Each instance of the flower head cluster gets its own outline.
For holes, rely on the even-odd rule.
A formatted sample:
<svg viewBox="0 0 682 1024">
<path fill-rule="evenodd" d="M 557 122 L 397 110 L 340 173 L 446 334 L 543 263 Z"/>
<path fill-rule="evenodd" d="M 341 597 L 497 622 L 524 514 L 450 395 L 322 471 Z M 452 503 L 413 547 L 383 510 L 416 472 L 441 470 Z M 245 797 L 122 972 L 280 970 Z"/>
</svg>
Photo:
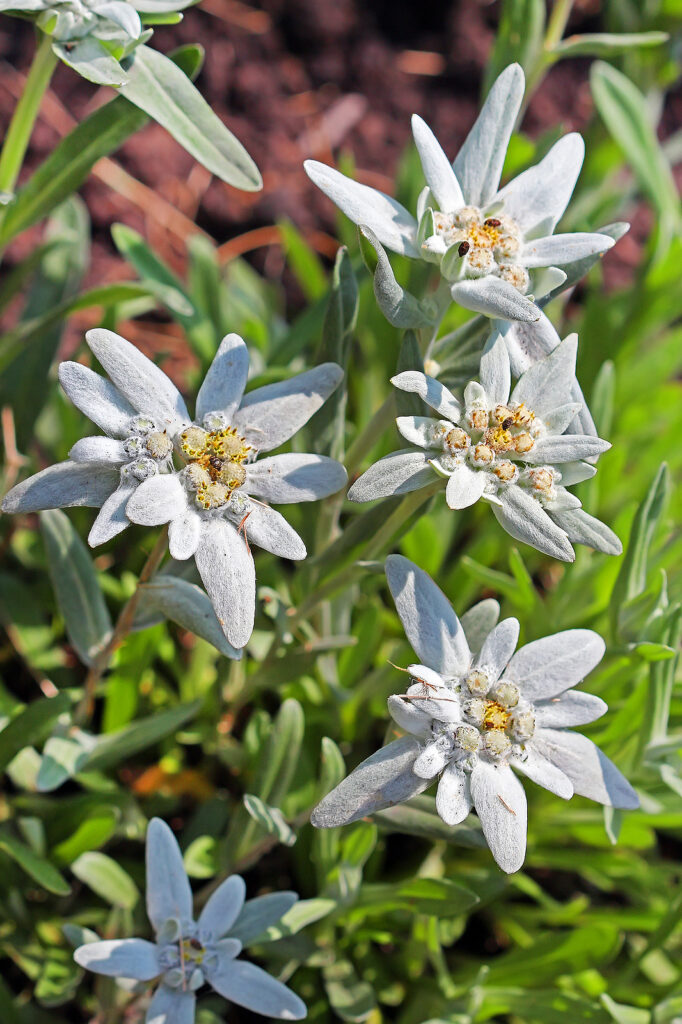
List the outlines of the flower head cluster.
<svg viewBox="0 0 682 1024">
<path fill-rule="evenodd" d="M 560 268 L 606 251 L 614 242 L 607 234 L 593 233 L 552 234 L 571 198 L 585 154 L 581 136 L 572 133 L 559 140 L 542 160 L 499 189 L 506 151 L 521 105 L 525 83 L 522 69 L 516 63 L 506 68 L 494 83 L 478 118 L 452 165 L 428 126 L 415 114 L 411 125 L 427 184 L 420 197 L 416 219 L 397 201 L 379 191 L 353 181 L 326 165 L 310 160 L 305 165 L 309 177 L 356 224 L 369 227 L 381 244 L 400 254 L 439 263 L 443 277 L 452 282 L 452 298 L 467 309 L 503 319 L 533 321 L 541 314 L 526 293 L 541 297 L 567 277 Z M 531 275 L 538 268 L 552 268 L 552 272 L 533 282 Z"/>
<path fill-rule="evenodd" d="M 582 460 L 594 458 L 610 447 L 607 442 L 585 433 L 568 433 L 582 406 L 573 400 L 577 338 L 572 335 L 523 373 L 512 391 L 509 353 L 502 337 L 495 334 L 481 360 L 480 381 L 467 384 L 462 403 L 436 379 L 412 370 L 397 375 L 391 382 L 402 390 L 417 393 L 438 415 L 439 419 L 423 416 L 399 417 L 396 422 L 401 435 L 414 446 L 388 456 L 370 467 L 351 487 L 348 497 L 358 502 L 419 489 L 433 482 L 434 472 L 446 478 L 446 500 L 451 509 L 463 509 L 482 499 L 488 501 L 502 526 L 517 539 L 562 560 L 573 561 L 572 540 L 611 553 L 620 553 L 621 544 L 611 531 L 581 509 L 580 502 L 566 487 L 595 475 L 594 466 Z"/>
<path fill-rule="evenodd" d="M 192 1024 L 195 1016 L 196 992 L 206 984 L 229 1001 L 267 1017 L 285 1020 L 300 1020 L 306 1016 L 306 1006 L 290 989 L 257 966 L 237 958 L 243 949 L 238 937 L 240 917 L 244 909 L 245 883 L 239 875 L 230 876 L 218 887 L 206 903 L 197 921 L 193 918 L 191 889 L 178 844 L 168 826 L 159 819 L 152 819 L 148 827 L 146 853 L 147 877 L 147 913 L 155 932 L 155 942 L 137 938 L 94 942 L 79 947 L 73 955 L 77 963 L 88 970 L 107 976 L 144 982 L 157 981 L 158 985 L 146 1014 L 146 1024 L 171 1023 Z M 279 902 L 276 917 L 262 916 L 263 930 L 280 918 L 285 908 Z"/>
<path fill-rule="evenodd" d="M 365 761 L 317 806 L 311 820 L 318 827 L 336 827 L 408 799 L 438 780 L 436 808 L 444 823 L 460 824 L 474 807 L 495 860 L 508 873 L 519 869 L 525 857 L 527 822 L 526 796 L 512 768 L 566 800 L 576 793 L 610 806 L 635 809 L 639 802 L 633 789 L 611 761 L 589 740 L 568 727 L 592 722 L 608 710 L 602 699 L 573 689 L 602 659 L 605 647 L 601 638 L 591 630 L 572 629 L 530 643 L 516 651 L 520 623 L 511 617 L 494 626 L 472 652 L 465 631 L 446 598 L 427 574 L 401 556 L 390 556 L 386 563 L 387 579 L 406 634 L 421 663 L 407 668 L 412 681 L 404 693 L 388 698 L 389 711 L 400 728 L 408 733 Z"/>
<path fill-rule="evenodd" d="M 87 343 L 110 377 L 109 381 L 76 362 L 62 363 L 59 370 L 62 386 L 73 403 L 108 435 L 83 438 L 74 445 L 67 461 L 48 468 L 12 488 L 2 503 L 5 512 L 26 512 L 77 505 L 101 507 L 88 539 L 93 547 L 110 539 L 132 522 L 152 526 L 169 523 L 169 546 L 172 557 L 181 560 L 193 557 L 227 639 L 235 648 L 244 647 L 252 631 L 255 605 L 255 574 L 250 542 L 284 558 L 301 559 L 307 554 L 304 543 L 282 516 L 265 502 L 294 503 L 316 500 L 338 491 L 346 481 L 345 469 L 336 460 L 313 454 L 281 454 L 263 458 L 258 457 L 284 444 L 316 412 L 341 381 L 343 372 L 336 364 L 326 363 L 284 382 L 264 386 L 244 395 L 249 361 L 245 342 L 234 333 L 223 340 L 197 396 L 196 422 L 191 419 L 182 396 L 169 378 L 131 344 L 109 330 L 88 331 Z"/>
</svg>

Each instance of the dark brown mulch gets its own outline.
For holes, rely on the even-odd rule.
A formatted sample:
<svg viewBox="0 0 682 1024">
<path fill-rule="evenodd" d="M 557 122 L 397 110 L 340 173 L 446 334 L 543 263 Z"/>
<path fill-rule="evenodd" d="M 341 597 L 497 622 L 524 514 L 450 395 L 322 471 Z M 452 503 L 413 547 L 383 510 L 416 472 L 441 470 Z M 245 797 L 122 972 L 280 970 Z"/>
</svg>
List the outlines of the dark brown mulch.
<svg viewBox="0 0 682 1024">
<path fill-rule="evenodd" d="M 255 7 L 233 0 L 210 0 L 188 11 L 182 25 L 157 30 L 154 44 L 165 51 L 184 42 L 201 42 L 207 58 L 198 85 L 217 113 L 247 146 L 263 172 L 264 190 L 249 196 L 209 177 L 158 125 L 150 125 L 127 142 L 115 159 L 133 176 L 179 208 L 220 243 L 288 216 L 326 255 L 334 249 L 333 235 L 335 212 L 330 202 L 308 181 L 301 164 L 309 156 L 332 162 L 341 149 L 353 153 L 359 179 L 390 192 L 395 167 L 410 137 L 410 115 L 416 110 L 430 122 L 448 152 L 455 152 L 475 117 L 484 65 L 494 36 L 498 5 L 471 1 L 433 0 L 420 4 L 398 4 L 390 0 L 266 0 Z M 89 283 L 119 278 L 126 273 L 110 242 L 109 226 L 119 219 L 146 234 L 181 269 L 183 246 L 177 236 L 166 234 L 163 214 L 148 195 L 135 204 L 93 177 L 83 190 L 93 221 L 94 241 Z M 584 61 L 568 61 L 554 68 L 531 104 L 524 125 L 533 136 L 560 122 L 567 130 L 583 128 L 592 111 Z M 27 166 L 29 170 L 48 153 L 69 125 L 65 110 L 78 119 L 109 96 L 107 90 L 97 90 L 62 65 L 55 74 L 52 91 L 62 108 L 50 107 L 35 129 Z M 25 73 L 33 50 L 32 29 L 24 23 L 5 17 L 0 18 L 0 58 Z M 621 281 L 636 261 L 648 220 L 642 213 L 638 230 L 607 258 L 611 281 Z M 7 122 L 16 99 L 17 75 L 6 65 L 0 68 L 0 117 Z M 282 270 L 281 252 L 275 247 L 258 250 L 252 258 L 264 273 L 277 278 Z M 579 6 L 571 28 L 589 30 L 599 27 L 589 1 Z M 35 240 L 29 232 L 9 255 L 20 256 Z"/>
</svg>

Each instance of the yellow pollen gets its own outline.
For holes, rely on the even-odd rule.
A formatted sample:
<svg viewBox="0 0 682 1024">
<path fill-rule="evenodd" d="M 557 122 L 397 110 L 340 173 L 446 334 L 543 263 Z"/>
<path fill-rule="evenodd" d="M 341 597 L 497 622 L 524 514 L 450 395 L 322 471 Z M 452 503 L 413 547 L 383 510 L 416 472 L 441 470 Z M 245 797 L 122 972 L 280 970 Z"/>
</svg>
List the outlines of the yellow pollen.
<svg viewBox="0 0 682 1024">
<path fill-rule="evenodd" d="M 181 446 L 183 451 L 189 458 L 189 477 L 196 489 L 198 503 L 207 509 L 221 506 L 228 500 L 232 491 L 241 486 L 246 478 L 246 471 L 243 464 L 254 450 L 237 432 L 235 428 L 229 427 L 214 431 L 206 431 L 201 428 L 193 426 L 181 435 Z"/>
<path fill-rule="evenodd" d="M 488 249 L 492 249 L 499 241 L 501 234 L 498 226 L 486 224 L 473 224 L 468 231 L 468 238 L 472 246 Z"/>
<path fill-rule="evenodd" d="M 184 939 L 182 942 L 183 953 L 186 960 L 190 960 L 194 963 L 200 965 L 203 961 L 206 950 L 197 939 Z"/>
<path fill-rule="evenodd" d="M 496 701 L 486 701 L 486 708 L 483 721 L 483 728 L 486 730 L 505 730 L 511 717 L 511 713 Z"/>
<path fill-rule="evenodd" d="M 501 426 L 487 430 L 485 437 L 484 443 L 496 452 L 503 452 L 513 449 L 514 445 L 514 440 L 509 430 Z"/>
</svg>

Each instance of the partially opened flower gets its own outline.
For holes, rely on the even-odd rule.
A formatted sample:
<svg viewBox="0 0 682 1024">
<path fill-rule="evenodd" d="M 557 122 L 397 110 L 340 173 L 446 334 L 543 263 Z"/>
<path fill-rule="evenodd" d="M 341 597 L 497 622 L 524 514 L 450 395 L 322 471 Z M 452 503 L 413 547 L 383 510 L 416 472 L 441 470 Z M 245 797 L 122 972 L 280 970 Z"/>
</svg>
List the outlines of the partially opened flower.
<svg viewBox="0 0 682 1024">
<path fill-rule="evenodd" d="M 543 359 L 530 366 L 512 389 L 509 356 L 503 338 L 497 333 L 481 359 L 480 382 L 470 382 L 465 389 L 463 404 L 437 379 L 415 371 L 402 372 L 391 380 L 397 388 L 418 394 L 439 417 L 415 416 L 397 417 L 398 430 L 413 447 L 398 451 L 374 463 L 351 487 L 347 497 L 357 502 L 410 492 L 431 484 L 436 473 L 444 477 L 446 501 L 451 509 L 463 509 L 482 499 L 489 502 L 498 521 L 512 537 L 563 561 L 571 561 L 575 558 L 571 542 L 583 543 L 603 552 L 619 554 L 623 546 L 612 531 L 582 510 L 580 500 L 566 488 L 592 476 L 597 470 L 584 459 L 596 457 L 610 447 L 609 443 L 591 435 L 565 433 L 582 407 L 573 400 L 577 338 L 571 335 Z"/>
<path fill-rule="evenodd" d="M 179 847 L 169 827 L 157 817 L 148 826 L 146 854 L 147 874 L 147 913 L 155 933 L 155 942 L 137 938 L 88 943 L 75 950 L 74 957 L 79 965 L 96 973 L 117 978 L 159 983 L 146 1014 L 146 1024 L 194 1024 L 197 992 L 205 984 L 231 1002 L 267 1017 L 285 1020 L 300 1020 L 307 1015 L 305 1004 L 290 989 L 257 966 L 237 958 L 242 950 L 242 941 L 228 935 L 237 923 L 244 904 L 245 883 L 239 875 L 230 876 L 214 891 L 195 922 L 193 915 L 191 890 Z M 264 919 L 264 928 L 275 922 Z"/>
<path fill-rule="evenodd" d="M 452 282 L 452 298 L 464 307 L 494 317 L 532 321 L 539 317 L 539 310 L 525 294 L 532 292 L 537 299 L 566 277 L 562 273 L 543 274 L 545 287 L 531 277 L 537 268 L 560 268 L 610 249 L 614 239 L 598 232 L 552 235 L 571 198 L 584 157 L 584 143 L 578 134 L 570 134 L 559 140 L 538 164 L 528 169 L 500 189 L 499 184 L 507 148 L 523 98 L 525 77 L 519 65 L 509 65 L 496 80 L 476 121 L 452 165 L 430 129 L 420 117 L 414 115 L 412 126 L 427 185 L 419 200 L 416 218 L 395 200 L 381 192 L 353 181 L 327 165 L 309 159 L 304 166 L 311 179 L 355 223 L 370 228 L 380 243 L 398 254 L 439 263 L 443 277 Z"/>
<path fill-rule="evenodd" d="M 400 729 L 409 734 L 392 742 L 365 761 L 317 805 L 310 820 L 316 827 L 337 827 L 409 799 L 437 781 L 436 810 L 445 823 L 453 826 L 465 820 L 473 806 L 480 819 L 483 833 L 497 863 L 507 872 L 519 870 L 525 857 L 527 826 L 526 795 L 512 768 L 566 800 L 575 793 L 612 807 L 637 808 L 639 801 L 628 781 L 592 741 L 568 728 L 597 720 L 608 708 L 600 698 L 572 689 L 600 662 L 606 649 L 602 639 L 591 630 L 572 629 L 534 641 L 515 651 L 520 623 L 512 617 L 494 626 L 476 654 L 472 654 L 463 628 L 448 601 L 428 575 L 408 560 L 398 555 L 387 558 L 386 575 L 404 629 L 420 663 L 408 666 L 411 682 L 404 692 L 388 698 L 389 711 Z"/>
</svg>

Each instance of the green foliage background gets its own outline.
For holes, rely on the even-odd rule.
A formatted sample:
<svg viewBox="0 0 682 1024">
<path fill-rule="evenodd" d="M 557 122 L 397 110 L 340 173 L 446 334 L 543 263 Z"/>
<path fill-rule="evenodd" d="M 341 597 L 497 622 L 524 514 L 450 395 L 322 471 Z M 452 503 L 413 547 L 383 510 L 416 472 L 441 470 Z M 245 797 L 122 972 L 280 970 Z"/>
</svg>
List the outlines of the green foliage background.
<svg viewBox="0 0 682 1024">
<path fill-rule="evenodd" d="M 541 0 L 505 0 L 487 82 L 512 59 L 521 60 L 534 89 L 553 60 L 587 55 L 595 113 L 586 135 L 587 159 L 563 229 L 579 231 L 626 218 L 643 196 L 652 215 L 652 231 L 631 284 L 606 293 L 598 265 L 567 303 L 563 295 L 546 311 L 561 333 L 580 332 L 579 376 L 601 434 L 613 442 L 594 481 L 579 486 L 591 512 L 613 527 L 627 546 L 619 560 L 579 548 L 574 565 L 559 565 L 527 548 L 514 548 L 485 507 L 452 514 L 440 496 L 406 522 L 395 498 L 372 509 L 343 506 L 341 539 L 330 546 L 336 499 L 290 512 L 313 557 L 295 569 L 260 551 L 256 555 L 260 600 L 255 634 L 241 663 L 227 660 L 208 644 L 163 621 L 133 633 L 117 653 L 86 729 L 97 741 L 86 755 L 71 720 L 85 676 L 73 650 L 87 661 L 128 595 L 155 538 L 134 526 L 91 560 L 82 543 L 93 514 L 83 509 L 14 521 L 3 519 L 0 769 L 6 773 L 0 812 L 0 1015 L 7 1024 L 139 1021 L 145 1003 L 106 979 L 85 979 L 70 954 L 86 928 L 106 937 L 147 934 L 143 894 L 143 841 L 147 818 L 158 814 L 176 827 L 200 901 L 217 878 L 236 870 L 245 875 L 249 895 L 292 887 L 303 896 L 283 931 L 262 936 L 253 953 L 306 1000 L 312 1021 L 585 1022 L 652 1024 L 681 1021 L 682 699 L 674 684 L 680 629 L 680 513 L 682 318 L 680 209 L 669 165 L 682 153 L 679 133 L 660 146 L 653 126 L 665 91 L 678 75 L 680 0 L 612 4 L 601 15 L 605 35 L 560 40 L 570 5 L 559 0 L 547 25 Z M 616 762 L 641 793 L 642 810 L 621 816 L 576 797 L 567 804 L 529 784 L 529 848 L 524 870 L 508 878 L 494 865 L 474 817 L 452 830 L 439 822 L 431 794 L 342 830 L 314 834 L 306 819 L 315 802 L 391 733 L 385 702 L 398 683 L 389 661 L 407 665 L 411 656 L 385 584 L 380 564 L 389 550 L 399 550 L 433 575 L 461 614 L 482 596 L 493 596 L 521 622 L 521 643 L 568 627 L 589 626 L 608 638 L 607 656 L 587 686 L 609 703 L 610 712 L 587 732 Z M 378 312 L 353 228 L 340 220 L 339 235 L 346 244 L 331 278 L 291 224 L 283 227 L 289 265 L 309 301 L 304 312 L 287 325 L 282 292 L 239 259 L 220 269 L 213 246 L 200 237 L 189 244 L 187 280 L 179 281 L 132 230 L 119 225 L 113 238 L 140 280 L 79 294 L 89 231 L 87 212 L 73 192 L 98 156 L 109 150 L 98 121 L 61 160 L 73 174 L 26 184 L 12 215 L 21 227 L 49 214 L 43 246 L 0 283 L 0 307 L 27 288 L 24 318 L 0 342 L 2 403 L 13 406 L 19 443 L 33 468 L 65 457 L 85 423 L 55 387 L 53 360 L 65 316 L 87 305 L 103 306 L 105 327 L 160 307 L 180 324 L 203 370 L 224 333 L 235 330 L 248 341 L 259 372 L 252 387 L 332 357 L 348 364 L 348 398 L 312 422 L 296 443 L 364 467 L 397 444 L 389 415 L 365 429 L 390 392 L 389 378 L 411 349 Z M 506 176 L 543 156 L 561 130 L 543 137 L 514 136 Z M 445 377 L 457 382 L 475 368 L 480 345 L 448 352 Z M 414 151 L 402 163 L 396 194 L 407 205 L 422 186 Z M 118 98 L 109 114 L 119 142 L 145 120 Z M 245 1018 L 216 997 L 200 1000 L 199 1024 Z M 395 260 L 399 280 L 418 292 L 423 267 Z M 444 329 L 455 330 L 469 315 L 453 308 Z M 672 32 L 668 43 L 638 33 Z M 189 47 L 178 59 L 197 69 Z"/>
</svg>

